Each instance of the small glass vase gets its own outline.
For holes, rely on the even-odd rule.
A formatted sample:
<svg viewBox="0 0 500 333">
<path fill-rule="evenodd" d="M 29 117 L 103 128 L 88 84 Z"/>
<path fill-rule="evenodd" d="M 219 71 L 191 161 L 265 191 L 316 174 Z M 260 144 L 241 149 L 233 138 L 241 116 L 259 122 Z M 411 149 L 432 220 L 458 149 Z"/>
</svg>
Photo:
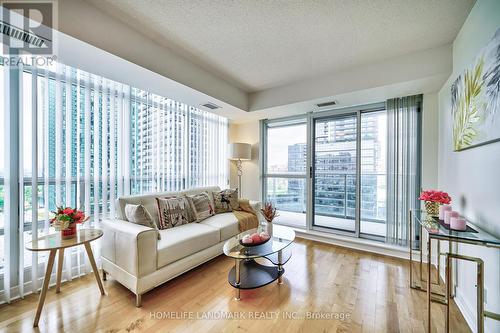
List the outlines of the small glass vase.
<svg viewBox="0 0 500 333">
<path fill-rule="evenodd" d="M 76 235 L 77 230 L 76 223 L 71 223 L 68 227 L 68 228 L 61 230 L 61 238 L 64 239 L 70 239 L 75 237 Z"/>
<path fill-rule="evenodd" d="M 437 202 L 425 201 L 425 208 L 428 216 L 436 217 L 439 216 L 439 208 L 440 204 Z"/>
</svg>

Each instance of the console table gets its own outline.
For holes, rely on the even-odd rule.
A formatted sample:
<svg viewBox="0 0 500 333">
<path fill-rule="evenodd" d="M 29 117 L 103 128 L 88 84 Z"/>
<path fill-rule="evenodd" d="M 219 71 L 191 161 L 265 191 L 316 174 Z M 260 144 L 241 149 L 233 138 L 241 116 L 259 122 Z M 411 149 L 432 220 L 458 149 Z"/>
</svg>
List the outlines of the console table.
<svg viewBox="0 0 500 333">
<path fill-rule="evenodd" d="M 427 215 L 425 211 L 419 210 L 410 210 L 409 219 L 410 287 L 427 293 L 427 331 L 431 333 L 431 302 L 436 302 L 446 305 L 446 332 L 449 332 L 450 307 L 449 304 L 451 298 L 454 297 L 451 286 L 452 282 L 451 274 L 452 268 L 452 259 L 475 262 L 477 267 L 477 331 L 481 333 L 484 332 L 484 317 L 488 317 L 496 320 L 500 320 L 500 314 L 493 313 L 484 309 L 483 295 L 484 295 L 484 263 L 482 259 L 453 253 L 452 243 L 462 243 L 500 249 L 500 239 L 486 232 L 467 220 L 468 229 L 465 231 L 459 231 L 451 230 L 436 218 Z M 436 267 L 437 269 L 437 284 L 441 283 L 439 276 L 440 266 L 440 255 L 446 256 L 446 275 L 445 288 L 446 292 L 442 294 L 431 291 L 431 272 L 432 264 L 431 260 L 433 239 L 437 241 L 438 246 Z M 419 268 L 420 279 L 419 283 L 414 282 L 412 269 L 413 263 L 413 230 L 414 220 L 420 225 L 420 263 Z M 424 230 L 428 234 L 427 247 L 427 275 L 426 280 L 423 279 L 422 264 L 423 266 L 422 253 L 422 237 Z M 440 241 L 448 241 L 448 253 L 440 253 Z M 425 288 L 422 282 L 426 283 Z"/>
</svg>

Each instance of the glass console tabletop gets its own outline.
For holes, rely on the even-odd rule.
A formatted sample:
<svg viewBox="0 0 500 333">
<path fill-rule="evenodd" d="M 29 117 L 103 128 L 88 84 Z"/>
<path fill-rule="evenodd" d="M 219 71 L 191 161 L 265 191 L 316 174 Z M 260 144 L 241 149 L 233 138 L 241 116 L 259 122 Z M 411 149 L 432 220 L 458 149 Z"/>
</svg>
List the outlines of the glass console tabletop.
<svg viewBox="0 0 500 333">
<path fill-rule="evenodd" d="M 295 240 L 295 234 L 294 230 L 288 227 L 272 224 L 263 226 L 243 232 L 229 239 L 225 244 L 223 248 L 224 254 L 229 257 L 237 259 L 249 259 L 269 256 L 282 250 L 289 246 Z M 240 244 L 240 241 L 245 235 L 257 232 L 259 233 L 265 231 L 271 236 L 271 239 L 265 243 L 261 245 L 253 247 L 246 247 Z"/>
<path fill-rule="evenodd" d="M 413 217 L 429 234 L 432 238 L 474 244 L 479 244 L 491 247 L 500 247 L 500 238 L 497 237 L 485 231 L 468 220 L 467 221 L 467 226 L 471 228 L 472 230 L 467 229 L 467 231 L 460 231 L 452 230 L 440 223 L 438 219 L 430 216 L 423 210 L 413 210 Z"/>
</svg>

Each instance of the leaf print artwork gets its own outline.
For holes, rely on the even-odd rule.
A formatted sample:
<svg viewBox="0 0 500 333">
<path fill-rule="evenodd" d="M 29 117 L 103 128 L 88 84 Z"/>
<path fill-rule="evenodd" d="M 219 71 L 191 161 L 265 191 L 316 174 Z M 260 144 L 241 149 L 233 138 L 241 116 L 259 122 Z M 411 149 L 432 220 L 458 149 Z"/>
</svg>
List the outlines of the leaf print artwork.
<svg viewBox="0 0 500 333">
<path fill-rule="evenodd" d="M 471 68 L 466 68 L 463 73 L 454 82 L 451 87 L 451 99 L 453 123 L 452 133 L 453 147 L 456 152 L 465 149 L 500 140 L 500 35 L 500 30 L 499 28 L 488 45 L 482 50 Z"/>
</svg>

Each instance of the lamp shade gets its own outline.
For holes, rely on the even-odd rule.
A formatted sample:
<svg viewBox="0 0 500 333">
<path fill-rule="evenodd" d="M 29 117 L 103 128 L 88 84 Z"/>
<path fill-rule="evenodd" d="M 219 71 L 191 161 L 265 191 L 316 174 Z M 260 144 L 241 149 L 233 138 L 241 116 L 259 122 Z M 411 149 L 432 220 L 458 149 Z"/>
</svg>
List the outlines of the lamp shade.
<svg viewBox="0 0 500 333">
<path fill-rule="evenodd" d="M 229 153 L 229 157 L 228 158 L 232 160 L 250 160 L 251 158 L 251 145 L 246 143 L 230 143 L 228 149 Z"/>
</svg>

